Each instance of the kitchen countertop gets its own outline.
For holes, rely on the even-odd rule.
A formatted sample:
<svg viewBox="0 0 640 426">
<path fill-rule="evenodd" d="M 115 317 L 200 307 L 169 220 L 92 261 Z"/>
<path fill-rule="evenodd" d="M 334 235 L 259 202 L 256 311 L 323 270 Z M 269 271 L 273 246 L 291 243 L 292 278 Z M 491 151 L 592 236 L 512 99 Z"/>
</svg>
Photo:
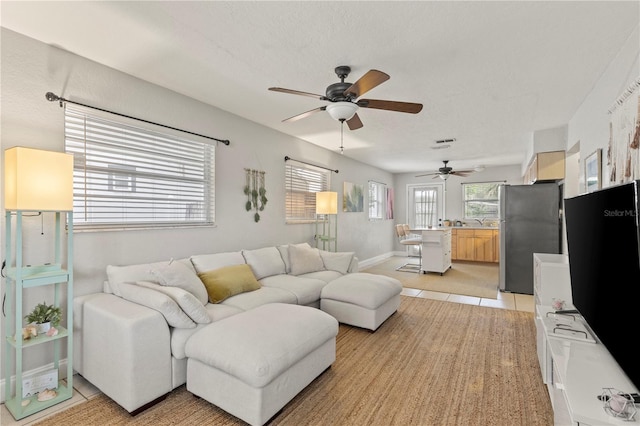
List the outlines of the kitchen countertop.
<svg viewBox="0 0 640 426">
<path fill-rule="evenodd" d="M 476 226 L 470 225 L 472 226 L 455 226 L 443 227 L 439 227 L 428 229 L 419 229 L 411 230 L 417 232 L 424 230 L 427 231 L 434 231 L 446 229 L 465 229 L 476 230 L 474 229 L 483 230 L 497 230 L 500 228 L 497 226 Z"/>
<path fill-rule="evenodd" d="M 456 226 L 450 227 L 448 228 L 457 229 L 487 229 L 491 230 L 492 229 L 496 230 L 500 228 L 497 226 L 483 226 L 475 225 L 471 225 L 469 226 Z"/>
</svg>

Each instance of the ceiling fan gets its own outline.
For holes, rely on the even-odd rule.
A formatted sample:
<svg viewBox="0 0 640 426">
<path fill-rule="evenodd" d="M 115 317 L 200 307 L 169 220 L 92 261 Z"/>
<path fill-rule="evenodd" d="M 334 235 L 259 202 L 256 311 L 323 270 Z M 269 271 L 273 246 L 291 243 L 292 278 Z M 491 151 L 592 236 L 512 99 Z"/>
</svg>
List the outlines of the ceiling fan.
<svg viewBox="0 0 640 426">
<path fill-rule="evenodd" d="M 334 70 L 341 82 L 329 85 L 323 95 L 277 87 L 271 87 L 267 90 L 285 93 L 313 97 L 323 101 L 330 101 L 329 105 L 319 107 L 285 119 L 283 122 L 301 119 L 320 111 L 327 111 L 335 119 L 342 123 L 346 122 L 350 130 L 354 130 L 364 127 L 357 113 L 359 108 L 368 108 L 416 114 L 422 110 L 423 104 L 384 100 L 366 99 L 358 99 L 365 93 L 391 78 L 388 74 L 374 69 L 370 70 L 354 83 L 344 82 L 351 71 L 350 66 L 338 66 Z"/>
<path fill-rule="evenodd" d="M 439 168 L 437 172 L 430 173 L 418 175 L 414 177 L 433 176 L 434 180 L 435 178 L 439 177 L 444 180 L 448 179 L 449 176 L 453 175 L 458 176 L 465 177 L 476 170 L 455 170 L 447 165 L 450 160 L 443 160 L 444 166 Z"/>
</svg>

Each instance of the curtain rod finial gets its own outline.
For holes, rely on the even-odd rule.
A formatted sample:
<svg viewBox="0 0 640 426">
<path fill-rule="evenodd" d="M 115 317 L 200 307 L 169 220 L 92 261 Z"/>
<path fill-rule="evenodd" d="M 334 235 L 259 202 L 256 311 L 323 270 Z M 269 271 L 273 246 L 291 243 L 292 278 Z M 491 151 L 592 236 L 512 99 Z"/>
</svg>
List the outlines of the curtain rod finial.
<svg viewBox="0 0 640 426">
<path fill-rule="evenodd" d="M 58 96 L 51 92 L 47 92 L 45 95 L 45 96 L 48 101 L 52 101 L 52 102 L 60 99 Z"/>
</svg>

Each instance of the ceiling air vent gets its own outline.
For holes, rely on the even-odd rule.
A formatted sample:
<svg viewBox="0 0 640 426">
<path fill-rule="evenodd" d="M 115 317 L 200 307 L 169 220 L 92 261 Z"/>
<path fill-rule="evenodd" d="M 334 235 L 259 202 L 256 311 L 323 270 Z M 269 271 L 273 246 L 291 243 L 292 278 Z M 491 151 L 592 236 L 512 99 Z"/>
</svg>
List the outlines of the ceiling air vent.
<svg viewBox="0 0 640 426">
<path fill-rule="evenodd" d="M 447 139 L 435 140 L 436 145 L 431 147 L 431 149 L 445 149 L 450 147 L 449 143 L 456 141 L 456 139 L 454 138 L 451 138 Z"/>
</svg>

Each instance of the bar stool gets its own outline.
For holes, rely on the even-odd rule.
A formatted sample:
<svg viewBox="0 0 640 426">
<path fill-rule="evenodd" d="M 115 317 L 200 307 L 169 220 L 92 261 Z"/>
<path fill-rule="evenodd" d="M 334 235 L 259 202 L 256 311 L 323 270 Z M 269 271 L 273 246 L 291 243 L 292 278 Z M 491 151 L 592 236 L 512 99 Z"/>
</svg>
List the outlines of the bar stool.
<svg viewBox="0 0 640 426">
<path fill-rule="evenodd" d="M 399 242 L 404 246 L 418 246 L 419 260 L 418 264 L 409 262 L 395 269 L 398 271 L 415 272 L 420 273 L 422 269 L 422 255 L 421 251 L 422 247 L 422 239 L 421 235 L 411 233 L 407 224 L 396 224 L 396 232 Z"/>
</svg>

